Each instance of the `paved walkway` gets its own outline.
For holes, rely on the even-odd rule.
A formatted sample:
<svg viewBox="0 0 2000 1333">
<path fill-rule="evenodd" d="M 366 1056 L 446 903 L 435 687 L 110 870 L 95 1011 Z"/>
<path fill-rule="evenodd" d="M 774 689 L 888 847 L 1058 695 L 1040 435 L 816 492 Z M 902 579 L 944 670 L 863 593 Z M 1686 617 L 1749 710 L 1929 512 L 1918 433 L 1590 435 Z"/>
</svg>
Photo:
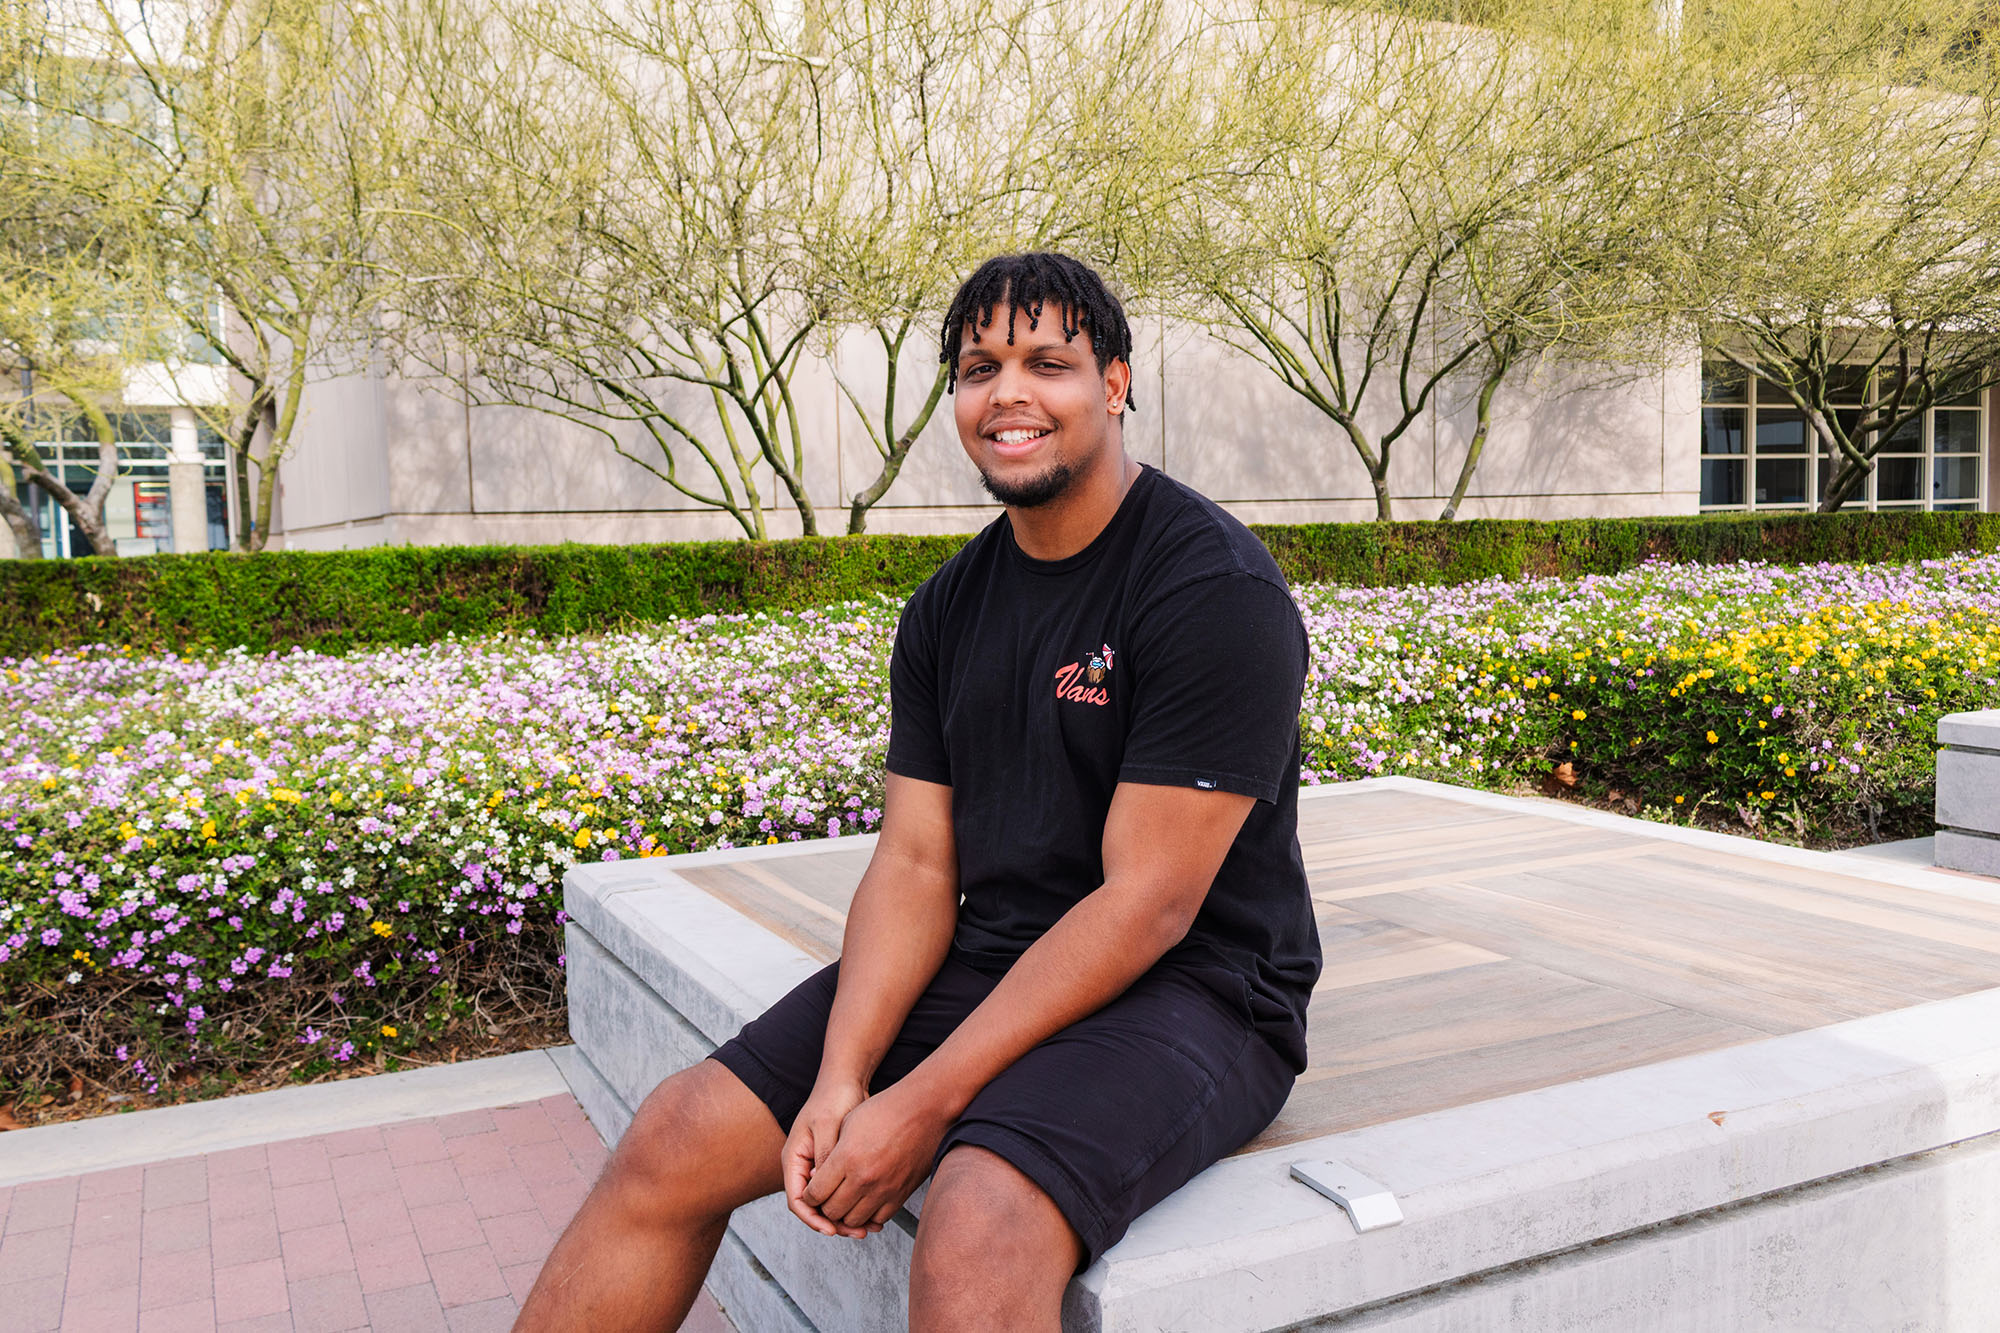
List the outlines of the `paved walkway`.
<svg viewBox="0 0 2000 1333">
<path fill-rule="evenodd" d="M 555 1238 L 581 1202 L 608 1152 L 573 1097 L 561 1092 L 526 1101 L 263 1142 L 0 1187 L 0 1326 L 12 1333 L 213 1330 L 390 1330 L 507 1330 Z M 80 1127 L 59 1126 L 0 1135 L 14 1162 L 43 1142 L 55 1165 L 83 1139 Z M 142 1151 L 146 1136 L 184 1134 L 190 1113 L 214 1115 L 213 1104 L 130 1115 L 137 1141 L 126 1152 Z M 726 1333 L 730 1326 L 706 1295 L 686 1327 L 704 1333 Z M 343 1084 L 344 1120 L 367 1119 L 368 1109 L 352 1084 Z M 232 1099 L 240 1121 L 255 1124 L 255 1097 Z M 283 1093 L 292 1112 L 312 1101 L 294 1088 Z"/>
</svg>

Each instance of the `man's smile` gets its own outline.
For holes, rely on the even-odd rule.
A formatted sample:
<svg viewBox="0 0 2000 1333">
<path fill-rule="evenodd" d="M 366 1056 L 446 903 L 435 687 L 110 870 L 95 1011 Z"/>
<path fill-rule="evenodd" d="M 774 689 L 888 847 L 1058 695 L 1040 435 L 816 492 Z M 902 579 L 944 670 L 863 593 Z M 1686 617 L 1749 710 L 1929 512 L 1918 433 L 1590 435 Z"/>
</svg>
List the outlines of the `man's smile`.
<svg viewBox="0 0 2000 1333">
<path fill-rule="evenodd" d="M 1003 457 L 1019 457 L 1032 452 L 1039 443 L 1054 433 L 1054 428 L 1046 426 L 1015 427 L 989 432 L 986 437 L 992 445 L 995 453 Z"/>
</svg>

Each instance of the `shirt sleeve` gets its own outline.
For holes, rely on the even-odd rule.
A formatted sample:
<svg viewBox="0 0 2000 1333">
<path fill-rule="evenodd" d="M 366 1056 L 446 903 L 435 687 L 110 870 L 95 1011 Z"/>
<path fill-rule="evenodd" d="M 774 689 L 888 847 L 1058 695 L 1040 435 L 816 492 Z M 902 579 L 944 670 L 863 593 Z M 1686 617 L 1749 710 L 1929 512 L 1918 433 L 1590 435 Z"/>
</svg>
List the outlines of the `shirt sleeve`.
<svg viewBox="0 0 2000 1333">
<path fill-rule="evenodd" d="M 891 728 L 886 761 L 887 770 L 896 774 L 948 786 L 952 780 L 942 721 L 938 646 L 922 591 L 906 603 L 899 620 L 890 666 Z"/>
<path fill-rule="evenodd" d="M 1307 652 L 1303 623 L 1288 594 L 1279 586 L 1250 574 L 1231 574 L 1203 580 L 1162 598 L 1142 619 L 1120 666 L 1129 661 L 1134 672 L 1135 699 L 1119 781 L 1223 790 L 1274 802 L 1295 758 Z"/>
</svg>

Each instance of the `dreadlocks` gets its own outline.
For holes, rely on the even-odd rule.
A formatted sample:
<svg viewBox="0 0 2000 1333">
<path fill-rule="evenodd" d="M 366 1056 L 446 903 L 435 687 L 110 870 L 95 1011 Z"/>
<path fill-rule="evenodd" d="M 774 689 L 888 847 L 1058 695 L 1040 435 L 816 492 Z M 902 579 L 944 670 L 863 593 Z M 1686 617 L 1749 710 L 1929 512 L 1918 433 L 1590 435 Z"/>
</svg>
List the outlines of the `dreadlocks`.
<svg viewBox="0 0 2000 1333">
<path fill-rule="evenodd" d="M 1030 331 L 1036 328 L 1049 303 L 1060 309 L 1064 336 L 1068 342 L 1087 329 L 1100 374 L 1115 360 L 1131 361 L 1132 334 L 1121 304 L 1094 270 L 1067 255 L 1047 251 L 997 256 L 986 261 L 961 286 L 945 315 L 941 343 L 941 360 L 947 368 L 947 387 L 955 389 L 963 332 L 970 324 L 974 343 L 979 342 L 981 331 L 992 326 L 997 308 L 1007 306 L 1007 343 L 1014 344 L 1016 315 L 1025 313 Z M 1135 406 L 1129 387 L 1125 401 L 1128 412 Z"/>
</svg>

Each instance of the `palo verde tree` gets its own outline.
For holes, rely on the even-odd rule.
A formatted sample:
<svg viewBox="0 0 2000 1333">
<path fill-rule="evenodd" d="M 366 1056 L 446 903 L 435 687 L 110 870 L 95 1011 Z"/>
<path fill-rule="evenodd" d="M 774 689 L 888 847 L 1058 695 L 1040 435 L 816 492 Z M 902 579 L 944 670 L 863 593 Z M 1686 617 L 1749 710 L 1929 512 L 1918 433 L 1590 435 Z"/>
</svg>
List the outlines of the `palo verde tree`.
<svg viewBox="0 0 2000 1333">
<path fill-rule="evenodd" d="M 143 88 L 130 83 L 106 43 L 34 6 L 8 8 L 0 19 L 0 369 L 7 376 L 0 388 L 0 504 L 18 556 L 32 559 L 42 553 L 38 526 L 14 494 L 18 479 L 30 480 L 58 503 L 99 556 L 116 556 L 104 511 L 120 468 L 120 436 L 113 414 L 129 373 L 141 363 L 166 357 L 171 348 L 146 317 L 146 255 L 127 248 L 125 221 L 148 201 L 130 188 L 132 127 L 147 124 L 153 111 Z M 54 437 L 75 438 L 80 432 L 96 446 L 87 481 L 47 457 L 42 446 Z"/>
<path fill-rule="evenodd" d="M 459 376 L 473 400 L 533 407 L 591 429 L 690 502 L 727 513 L 746 537 L 768 537 L 775 489 L 783 491 L 806 534 L 819 530 L 806 482 L 807 447 L 798 395 L 806 343 L 826 313 L 798 265 L 797 226 L 810 209 L 828 139 L 822 95 L 825 65 L 751 0 L 648 0 L 632 5 L 416 0 L 398 10 L 397 58 L 408 64 L 403 96 L 388 117 L 401 190 L 396 231 L 377 259 L 401 284 L 395 323 L 402 352 L 438 371 Z"/>
<path fill-rule="evenodd" d="M 639 5 L 466 5 L 457 0 L 412 0 L 400 10 L 410 95 L 394 118 L 406 201 L 395 243 L 382 248 L 402 283 L 398 335 L 408 353 L 440 372 L 460 375 L 473 400 L 538 408 L 591 429 L 692 504 L 725 512 L 746 537 L 769 536 L 774 507 L 788 502 L 803 532 L 819 531 L 807 468 L 825 488 L 833 444 L 804 395 L 823 372 L 872 446 L 876 466 L 848 489 L 846 530 L 861 532 L 941 402 L 946 380 L 926 347 L 953 284 L 984 254 L 1058 238 L 1063 197 L 1046 171 L 1063 96 L 1030 106 L 1040 53 L 1070 39 L 1049 0 L 876 0 L 779 12 L 752 0 L 651 0 Z"/>
<path fill-rule="evenodd" d="M 1394 449 L 1423 418 L 1446 383 L 1477 384 L 1478 424 L 1444 516 L 1454 515 L 1480 459 L 1496 389 L 1529 362 L 1617 342 L 1633 351 L 1648 344 L 1630 333 L 1656 316 L 1628 292 L 1631 247 L 1658 195 L 1636 176 L 1680 102 L 1665 85 L 1656 27 L 1632 22 L 1626 6 L 1496 5 L 1483 27 L 1439 22 L 1428 5 L 1402 4 L 1387 12 L 1309 5 L 1272 7 L 1254 23 L 1227 29 L 1229 45 L 1198 62 L 1189 86 L 1218 81 L 1212 131 L 1160 136 L 1173 158 L 1192 151 L 1199 188 L 1168 215 L 1170 241 L 1160 251 L 1165 271 L 1216 332 L 1327 417 L 1367 470 L 1379 520 L 1391 518 Z"/>
<path fill-rule="evenodd" d="M 1678 226 L 1662 234 L 1654 264 L 1706 353 L 1760 379 L 1762 395 L 1791 403 L 1812 446 L 1799 499 L 1811 490 L 1824 513 L 1865 495 L 1879 453 L 1905 448 L 1930 406 L 1974 397 L 2000 380 L 2000 248 L 2000 54 L 1991 38 L 1991 6 L 1975 0 L 1788 0 L 1784 5 L 1710 0 L 1682 24 L 1682 57 L 1735 112 L 1689 128 L 1675 159 L 1678 190 L 1689 203 Z"/>
<path fill-rule="evenodd" d="M 372 124 L 379 38 L 368 6 L 327 7 L 310 0 L 191 0 L 129 9 L 110 0 L 98 0 L 94 16 L 99 36 L 149 95 L 157 115 L 133 132 L 136 185 L 156 206 L 124 212 L 128 248 L 147 255 L 156 318 L 179 322 L 184 342 L 201 358 L 227 367 L 231 390 L 220 403 L 199 406 L 234 454 L 238 550 L 261 550 L 268 541 L 280 467 L 291 451 L 309 380 L 314 374 L 341 370 L 367 334 L 370 311 L 382 294 L 364 260 L 374 243 L 385 164 L 374 146 Z"/>
<path fill-rule="evenodd" d="M 820 301 L 835 382 L 879 459 L 879 470 L 850 494 L 848 532 L 864 532 L 868 510 L 884 496 L 943 398 L 948 376 L 935 356 L 936 323 L 958 281 L 992 253 L 1087 242 L 1093 214 L 1076 201 L 1104 199 L 1074 175 L 1071 146 L 1088 140 L 1087 110 L 1132 44 L 1130 28 L 1117 20 L 1144 7 L 1105 10 L 1085 50 L 1054 4 L 1039 0 L 864 0 L 815 11 L 815 33 L 826 62 L 829 151 L 819 159 L 826 179 L 799 234 L 801 266 Z M 882 372 L 872 383 L 856 372 L 857 343 L 873 350 L 862 370 Z"/>
</svg>

